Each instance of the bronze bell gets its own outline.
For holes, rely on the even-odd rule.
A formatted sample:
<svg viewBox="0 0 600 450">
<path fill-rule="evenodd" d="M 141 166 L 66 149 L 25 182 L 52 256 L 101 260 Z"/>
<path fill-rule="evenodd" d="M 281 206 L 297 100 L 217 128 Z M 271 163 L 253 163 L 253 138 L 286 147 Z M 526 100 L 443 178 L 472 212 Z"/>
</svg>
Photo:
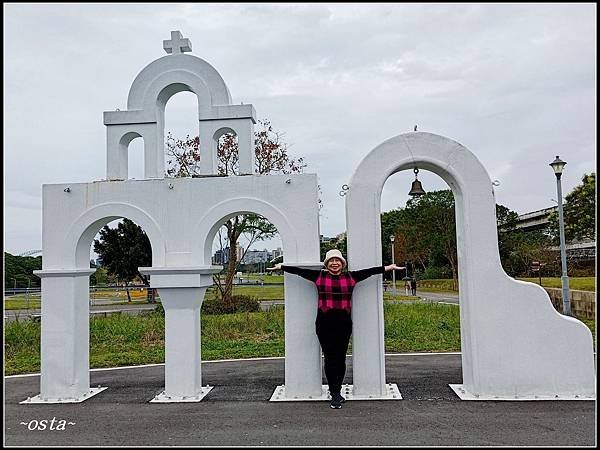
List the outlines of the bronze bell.
<svg viewBox="0 0 600 450">
<path fill-rule="evenodd" d="M 415 175 L 415 179 L 412 183 L 411 189 L 409 193 L 407 193 L 411 196 L 420 196 L 426 194 L 426 193 L 423 189 L 421 183 L 417 178 L 418 170 L 416 167 L 414 170 Z"/>
</svg>

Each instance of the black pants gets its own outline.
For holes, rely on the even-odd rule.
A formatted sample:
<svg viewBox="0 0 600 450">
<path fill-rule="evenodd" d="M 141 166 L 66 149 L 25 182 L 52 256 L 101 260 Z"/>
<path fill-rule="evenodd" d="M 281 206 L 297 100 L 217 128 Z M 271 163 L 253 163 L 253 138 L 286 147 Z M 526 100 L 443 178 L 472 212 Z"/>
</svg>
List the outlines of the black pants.
<svg viewBox="0 0 600 450">
<path fill-rule="evenodd" d="M 337 393 L 340 393 L 346 369 L 345 360 L 350 338 L 352 331 L 352 322 L 350 313 L 344 310 L 331 309 L 324 313 L 320 310 L 318 310 L 316 322 L 316 331 L 324 356 L 324 363 L 325 373 L 328 383 L 330 392 L 332 396 Z"/>
</svg>

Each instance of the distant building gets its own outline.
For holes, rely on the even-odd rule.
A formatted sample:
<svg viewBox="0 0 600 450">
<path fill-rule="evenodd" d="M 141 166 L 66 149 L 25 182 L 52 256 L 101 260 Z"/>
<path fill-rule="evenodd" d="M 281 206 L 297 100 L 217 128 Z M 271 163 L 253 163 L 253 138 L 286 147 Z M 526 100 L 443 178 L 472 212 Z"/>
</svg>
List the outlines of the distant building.
<svg viewBox="0 0 600 450">
<path fill-rule="evenodd" d="M 248 250 L 245 255 L 242 261 L 243 264 L 248 264 L 265 263 L 271 259 L 271 253 L 266 249 L 262 250 Z"/>
<path fill-rule="evenodd" d="M 229 247 L 226 247 L 226 248 L 218 250 L 214 253 L 212 260 L 212 264 L 217 265 L 223 265 L 228 263 L 229 259 Z"/>
<path fill-rule="evenodd" d="M 212 258 L 212 264 L 217 265 L 223 265 L 229 263 L 229 257 L 230 247 L 226 247 L 221 250 L 217 250 L 214 254 Z M 237 259 L 239 262 L 243 251 L 239 245 L 236 246 Z"/>
<path fill-rule="evenodd" d="M 557 206 L 552 206 L 554 207 L 545 208 L 537 211 L 529 212 L 519 215 L 517 224 L 515 228 L 521 229 L 524 231 L 532 231 L 546 228 L 549 223 L 548 219 L 551 213 L 557 211 Z"/>
<path fill-rule="evenodd" d="M 526 232 L 533 231 L 542 230 L 548 227 L 550 214 L 558 210 L 558 206 L 554 206 L 518 215 L 518 221 L 515 227 Z M 596 244 L 595 240 L 585 240 L 583 241 L 577 241 L 567 242 L 565 246 L 567 254 L 567 258 L 571 261 L 594 262 L 596 255 Z M 555 246 L 548 249 L 552 251 L 559 252 L 561 247 Z"/>
<path fill-rule="evenodd" d="M 283 252 L 281 248 L 278 247 L 278 248 L 272 251 L 272 255 L 271 259 L 276 259 L 274 258 L 282 257 L 283 256 Z"/>
</svg>

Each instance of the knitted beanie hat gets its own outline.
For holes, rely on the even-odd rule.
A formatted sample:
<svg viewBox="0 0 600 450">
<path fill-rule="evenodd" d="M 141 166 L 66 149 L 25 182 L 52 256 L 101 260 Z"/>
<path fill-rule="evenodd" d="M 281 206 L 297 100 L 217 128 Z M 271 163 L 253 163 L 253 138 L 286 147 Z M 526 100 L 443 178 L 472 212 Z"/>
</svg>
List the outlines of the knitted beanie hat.
<svg viewBox="0 0 600 450">
<path fill-rule="evenodd" d="M 344 268 L 347 264 L 347 263 L 341 252 L 337 249 L 330 249 L 326 254 L 326 256 L 323 265 L 327 268 L 327 264 L 330 259 L 335 257 L 341 260 Z"/>
</svg>

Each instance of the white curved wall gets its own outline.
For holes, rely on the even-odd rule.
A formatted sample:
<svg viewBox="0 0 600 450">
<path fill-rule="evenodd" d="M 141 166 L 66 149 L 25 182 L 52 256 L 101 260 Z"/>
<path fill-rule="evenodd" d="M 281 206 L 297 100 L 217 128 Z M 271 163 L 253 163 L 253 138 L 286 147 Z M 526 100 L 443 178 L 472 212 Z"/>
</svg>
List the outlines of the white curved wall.
<svg viewBox="0 0 600 450">
<path fill-rule="evenodd" d="M 361 161 L 350 182 L 346 202 L 349 267 L 358 268 L 379 264 L 381 260 L 380 209 L 381 192 L 386 179 L 395 172 L 413 168 L 416 163 L 419 168 L 432 171 L 442 177 L 451 188 L 455 197 L 460 290 L 461 342 L 464 388 L 474 395 L 507 396 L 595 395 L 592 335 L 588 328 L 578 320 L 556 313 L 544 289 L 534 284 L 517 281 L 507 276 L 501 266 L 498 249 L 494 196 L 491 181 L 483 166 L 471 152 L 456 142 L 438 135 L 417 132 L 399 135 L 380 144 Z M 355 389 L 361 392 L 381 392 L 385 387 L 382 292 L 380 280 L 371 279 L 356 287 L 353 304 L 354 332 L 353 344 Z"/>
</svg>

